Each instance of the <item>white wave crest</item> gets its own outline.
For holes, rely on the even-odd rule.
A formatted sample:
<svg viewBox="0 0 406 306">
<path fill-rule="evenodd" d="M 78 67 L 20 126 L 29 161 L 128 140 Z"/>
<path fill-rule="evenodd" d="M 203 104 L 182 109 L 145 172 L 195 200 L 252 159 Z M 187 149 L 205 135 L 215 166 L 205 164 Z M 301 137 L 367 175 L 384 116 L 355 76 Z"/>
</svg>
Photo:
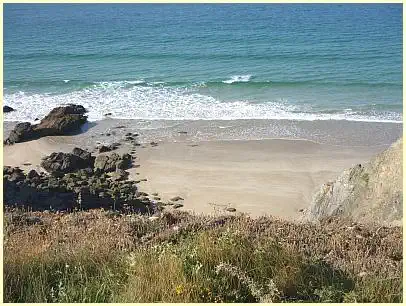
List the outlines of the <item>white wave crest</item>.
<svg viewBox="0 0 406 306">
<path fill-rule="evenodd" d="M 249 82 L 252 77 L 252 75 L 233 75 L 235 76 L 231 76 L 231 78 L 227 80 L 221 82 L 228 84 L 231 84 L 239 82 Z"/>
<path fill-rule="evenodd" d="M 68 93 L 55 95 L 49 94 L 29 94 L 22 92 L 4 95 L 4 104 L 14 107 L 17 111 L 4 114 L 4 120 L 9 121 L 29 121 L 34 122 L 35 118 L 43 118 L 52 108 L 71 103 L 83 105 L 88 111 L 89 121 L 103 120 L 105 113 L 113 113 L 110 117 L 124 119 L 169 120 L 226 120 L 249 119 L 283 119 L 312 121 L 313 120 L 341 120 L 387 122 L 402 122 L 402 114 L 392 113 L 362 114 L 345 112 L 332 114 L 322 113 L 313 113 L 305 110 L 298 106 L 289 104 L 285 101 L 272 101 L 264 103 L 251 103 L 247 101 L 240 101 L 224 102 L 207 95 L 200 94 L 193 90 L 185 88 L 138 86 L 127 86 L 122 82 L 103 82 L 88 88 Z"/>
</svg>

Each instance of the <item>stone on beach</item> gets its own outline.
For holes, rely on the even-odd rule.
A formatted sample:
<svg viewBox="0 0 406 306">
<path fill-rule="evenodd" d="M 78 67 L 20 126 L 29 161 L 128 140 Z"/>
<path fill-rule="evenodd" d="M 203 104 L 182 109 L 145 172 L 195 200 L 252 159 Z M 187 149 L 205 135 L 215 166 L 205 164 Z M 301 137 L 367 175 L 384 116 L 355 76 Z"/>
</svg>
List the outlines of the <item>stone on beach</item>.
<svg viewBox="0 0 406 306">
<path fill-rule="evenodd" d="M 182 197 L 178 196 L 171 198 L 170 201 L 174 201 L 175 202 L 180 200 L 184 200 Z"/>
<path fill-rule="evenodd" d="M 10 133 L 9 137 L 5 140 L 4 144 L 12 144 L 27 141 L 47 136 L 64 135 L 79 130 L 82 125 L 87 121 L 87 116 L 85 116 L 86 110 L 83 106 L 79 105 L 71 104 L 69 105 L 55 108 L 44 118 L 43 118 L 39 124 L 32 125 L 28 122 L 18 123 Z"/>
<path fill-rule="evenodd" d="M 3 105 L 3 112 L 6 113 L 10 112 L 15 111 L 15 109 L 9 106 L 5 105 L 4 107 Z"/>
<path fill-rule="evenodd" d="M 117 153 L 113 153 L 109 155 L 98 155 L 95 160 L 94 167 L 95 169 L 99 169 L 103 172 L 112 172 L 116 170 L 117 169 L 121 169 L 125 170 L 131 166 L 131 161 L 132 157 L 128 154 L 124 154 L 120 157 Z"/>
<path fill-rule="evenodd" d="M 54 175 L 60 176 L 67 173 L 86 168 L 93 168 L 93 159 L 90 153 L 86 151 L 79 148 L 75 148 L 71 153 L 55 152 L 48 156 L 43 159 L 41 165 L 45 170 Z"/>
</svg>

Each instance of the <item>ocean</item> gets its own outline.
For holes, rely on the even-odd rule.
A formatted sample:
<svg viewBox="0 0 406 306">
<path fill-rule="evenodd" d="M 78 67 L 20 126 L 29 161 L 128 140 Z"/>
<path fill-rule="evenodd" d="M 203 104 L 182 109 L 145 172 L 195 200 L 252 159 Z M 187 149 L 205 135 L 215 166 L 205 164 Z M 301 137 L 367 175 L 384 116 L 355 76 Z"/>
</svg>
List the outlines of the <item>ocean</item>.
<svg viewBox="0 0 406 306">
<path fill-rule="evenodd" d="M 402 122 L 402 4 L 397 4 L 4 4 L 4 104 L 14 107 L 17 111 L 4 114 L 5 121 L 33 121 L 47 114 L 53 107 L 69 103 L 83 104 L 89 111 L 89 121 L 102 120 L 108 112 L 111 118 L 123 119 L 168 120 L 206 120 L 281 119 L 301 121 L 334 120 L 377 122 Z"/>
</svg>

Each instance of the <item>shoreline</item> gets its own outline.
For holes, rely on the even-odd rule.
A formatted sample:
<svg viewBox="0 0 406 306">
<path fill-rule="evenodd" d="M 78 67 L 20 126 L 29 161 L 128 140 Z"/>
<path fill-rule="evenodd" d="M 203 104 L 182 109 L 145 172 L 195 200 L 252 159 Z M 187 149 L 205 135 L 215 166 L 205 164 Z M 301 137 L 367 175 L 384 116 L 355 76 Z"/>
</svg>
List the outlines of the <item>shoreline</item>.
<svg viewBox="0 0 406 306">
<path fill-rule="evenodd" d="M 292 221 L 301 219 L 303 209 L 308 208 L 313 194 L 323 183 L 332 180 L 344 170 L 356 164 L 368 161 L 371 157 L 387 148 L 387 144 L 358 146 L 323 144 L 311 140 L 299 139 L 226 140 L 202 140 L 198 141 L 189 139 L 187 135 L 178 135 L 179 141 L 155 139 L 157 146 L 146 142 L 135 148 L 135 158 L 132 168 L 128 170 L 130 180 L 142 180 L 138 184 L 139 190 L 150 194 L 157 193 L 161 201 L 167 202 L 174 197 L 179 196 L 185 199 L 175 203 L 183 204 L 182 210 L 191 211 L 198 214 L 230 214 L 224 209 L 229 208 L 237 209 L 232 214 L 246 213 L 253 217 L 268 215 Z M 40 163 L 41 158 L 55 151 L 69 152 L 76 146 L 89 150 L 94 154 L 98 154 L 95 148 L 98 143 L 113 142 L 129 131 L 137 131 L 141 138 L 148 139 L 144 134 L 146 130 L 137 130 L 132 126 L 109 130 L 117 135 L 102 135 L 96 136 L 99 131 L 91 130 L 100 127 L 104 130 L 104 123 L 89 128 L 85 133 L 68 136 L 52 136 L 4 147 L 4 166 L 18 166 L 27 171 L 31 169 L 41 171 Z M 115 152 L 120 154 L 131 152 L 131 146 L 124 142 Z M 123 122 L 112 121 L 107 124 L 117 126 Z"/>
<path fill-rule="evenodd" d="M 113 142 L 121 140 L 126 131 L 140 134 L 139 141 L 143 143 L 154 141 L 179 142 L 191 141 L 191 142 L 220 140 L 225 141 L 275 139 L 307 140 L 322 144 L 327 144 L 341 146 L 351 146 L 356 147 L 389 145 L 396 141 L 403 133 L 402 123 L 386 123 L 347 121 L 308 121 L 259 119 L 233 120 L 140 120 L 133 119 L 128 120 L 107 118 L 102 120 L 88 123 L 84 126 L 81 135 L 76 135 L 84 141 L 83 145 L 92 146 L 95 139 L 101 142 Z M 3 122 L 3 131 L 5 139 L 17 122 L 13 121 Z M 93 141 L 86 141 L 86 138 Z"/>
</svg>

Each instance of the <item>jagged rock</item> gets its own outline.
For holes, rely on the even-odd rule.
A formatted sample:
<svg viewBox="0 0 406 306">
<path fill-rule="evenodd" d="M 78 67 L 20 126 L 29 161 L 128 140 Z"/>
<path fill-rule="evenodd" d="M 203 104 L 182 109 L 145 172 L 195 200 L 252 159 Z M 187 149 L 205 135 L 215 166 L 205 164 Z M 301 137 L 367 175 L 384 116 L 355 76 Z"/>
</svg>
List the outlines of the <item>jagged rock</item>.
<svg viewBox="0 0 406 306">
<path fill-rule="evenodd" d="M 41 137 L 45 136 L 56 135 L 62 135 L 79 129 L 81 125 L 86 122 L 87 118 L 84 114 L 86 113 L 86 109 L 83 106 L 71 104 L 66 106 L 54 108 L 38 125 L 33 128 L 38 131 Z"/>
<path fill-rule="evenodd" d="M 100 154 L 101 153 L 112 151 L 114 149 L 110 146 L 102 145 L 98 148 Z"/>
<path fill-rule="evenodd" d="M 37 177 L 38 178 L 40 177 L 38 173 L 33 169 L 32 170 L 31 169 L 27 175 L 27 178 L 31 180 Z"/>
<path fill-rule="evenodd" d="M 28 122 L 24 122 L 22 123 L 18 123 L 15 127 L 10 133 L 8 138 L 6 139 L 4 143 L 7 144 L 12 144 L 24 141 L 24 140 L 33 139 L 39 136 L 38 135 L 33 129 L 33 126 Z"/>
<path fill-rule="evenodd" d="M 402 180 L 402 148 L 403 140 L 401 138 L 388 149 L 374 158 L 369 162 L 363 165 L 359 164 L 352 168 L 345 170 L 334 182 L 330 182 L 322 185 L 320 190 L 314 196 L 311 205 L 306 215 L 305 219 L 316 220 L 331 216 L 337 216 L 352 217 L 355 221 L 364 223 L 397 224 L 401 224 L 402 220 L 403 189 Z"/>
<path fill-rule="evenodd" d="M 72 153 L 55 152 L 48 156 L 43 159 L 41 166 L 50 173 L 57 176 L 62 176 L 67 173 L 86 168 L 93 168 L 93 159 L 90 154 L 90 153 L 86 151 L 79 148 L 75 148 Z"/>
<path fill-rule="evenodd" d="M 5 140 L 4 144 L 11 144 L 30 140 L 46 136 L 59 135 L 67 134 L 79 129 L 81 125 L 85 123 L 87 118 L 84 114 L 87 112 L 83 106 L 71 104 L 66 106 L 54 108 L 39 124 L 33 125 L 27 122 L 19 123 L 10 133 L 9 137 Z"/>
<path fill-rule="evenodd" d="M 15 109 L 9 106 L 5 105 L 4 107 L 3 105 L 3 112 L 6 113 L 10 112 L 15 111 Z"/>
<path fill-rule="evenodd" d="M 124 154 L 121 158 L 117 153 L 113 153 L 109 155 L 101 155 L 97 156 L 95 160 L 94 167 L 96 169 L 98 169 L 103 172 L 112 172 L 116 170 L 116 169 L 120 169 L 124 170 L 129 168 L 131 165 L 131 155 L 127 154 Z"/>
</svg>

